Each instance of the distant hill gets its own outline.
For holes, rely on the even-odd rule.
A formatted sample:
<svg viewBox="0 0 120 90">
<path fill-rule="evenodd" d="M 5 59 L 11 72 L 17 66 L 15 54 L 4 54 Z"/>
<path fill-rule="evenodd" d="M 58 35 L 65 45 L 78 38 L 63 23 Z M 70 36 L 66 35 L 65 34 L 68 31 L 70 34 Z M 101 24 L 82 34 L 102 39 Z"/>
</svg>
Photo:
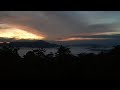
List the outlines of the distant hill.
<svg viewBox="0 0 120 90">
<path fill-rule="evenodd" d="M 7 45 L 10 45 L 14 47 L 25 47 L 36 48 L 40 48 L 40 47 L 44 48 L 48 48 L 57 47 L 58 45 L 57 44 L 53 44 L 42 40 L 38 40 L 36 41 L 18 41 L 7 43 L 0 43 L 0 47 Z"/>
<path fill-rule="evenodd" d="M 61 44 L 65 46 L 79 46 L 82 47 L 80 46 L 89 47 L 105 47 L 103 46 L 108 47 L 110 47 L 118 45 L 120 45 L 120 40 L 112 39 L 108 39 L 110 40 L 84 40 L 80 41 L 82 40 L 68 41 L 50 41 L 53 43 L 60 45 Z"/>
</svg>

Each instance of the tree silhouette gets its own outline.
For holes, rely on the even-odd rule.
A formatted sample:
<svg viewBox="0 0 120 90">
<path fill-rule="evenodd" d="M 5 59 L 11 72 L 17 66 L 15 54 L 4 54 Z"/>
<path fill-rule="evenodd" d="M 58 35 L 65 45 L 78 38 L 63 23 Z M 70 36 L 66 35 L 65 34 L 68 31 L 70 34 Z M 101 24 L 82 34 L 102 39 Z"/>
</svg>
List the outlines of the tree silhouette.
<svg viewBox="0 0 120 90">
<path fill-rule="evenodd" d="M 37 49 L 35 49 L 26 53 L 26 55 L 24 55 L 24 61 L 25 59 L 26 63 L 29 62 L 29 64 L 41 64 L 45 63 L 45 57 L 46 59 L 45 53 L 45 49 L 41 48 Z"/>
<path fill-rule="evenodd" d="M 20 58 L 19 54 L 18 53 L 19 48 L 11 47 L 12 46 L 8 46 L 6 47 L 2 47 L 0 50 L 0 56 L 2 59 L 6 59 L 2 62 L 10 64 L 12 63 L 16 64 L 14 63 L 18 63 L 17 62 Z M 10 59 L 12 60 L 9 60 Z"/>
<path fill-rule="evenodd" d="M 56 53 L 56 57 L 57 56 L 70 55 L 71 53 L 70 48 L 65 47 L 61 45 L 58 49 Z"/>
<path fill-rule="evenodd" d="M 48 78 L 57 79 L 68 79 L 66 78 L 75 79 L 115 79 L 119 79 L 120 81 L 120 45 L 116 46 L 108 52 L 107 53 L 103 51 L 102 52 L 98 54 L 88 53 L 83 53 L 79 54 L 76 56 L 71 54 L 70 48 L 62 46 L 62 45 L 58 48 L 56 53 L 53 53 L 45 54 L 46 50 L 44 48 L 34 49 L 30 51 L 27 52 L 24 56 L 25 57 L 20 57 L 18 53 L 19 48 L 12 47 L 8 45 L 9 46 L 7 46 L 0 48 L 0 77 L 5 78 L 7 76 L 14 78 L 27 78 L 32 79 L 30 78 L 39 79 L 44 79 Z"/>
</svg>

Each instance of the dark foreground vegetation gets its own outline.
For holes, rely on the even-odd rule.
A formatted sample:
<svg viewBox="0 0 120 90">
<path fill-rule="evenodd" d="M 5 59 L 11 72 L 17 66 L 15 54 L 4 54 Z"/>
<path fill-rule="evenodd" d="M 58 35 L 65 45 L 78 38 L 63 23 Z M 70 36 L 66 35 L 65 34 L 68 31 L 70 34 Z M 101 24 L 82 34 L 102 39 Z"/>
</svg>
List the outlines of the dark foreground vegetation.
<svg viewBox="0 0 120 90">
<path fill-rule="evenodd" d="M 102 52 L 96 55 L 92 53 L 88 54 L 83 53 L 76 56 L 72 55 L 70 49 L 66 47 L 60 46 L 57 51 L 56 53 L 52 53 L 52 52 L 46 55 L 45 53 L 45 49 L 42 48 L 27 52 L 24 56 L 23 58 L 19 56 L 18 52 L 18 48 L 7 46 L 0 49 L 0 79 L 2 80 L 9 79 L 14 80 L 12 79 L 26 80 L 24 79 L 43 80 L 73 80 L 71 79 L 82 80 L 120 80 L 120 46 L 116 46 L 111 50 L 108 53 Z"/>
</svg>

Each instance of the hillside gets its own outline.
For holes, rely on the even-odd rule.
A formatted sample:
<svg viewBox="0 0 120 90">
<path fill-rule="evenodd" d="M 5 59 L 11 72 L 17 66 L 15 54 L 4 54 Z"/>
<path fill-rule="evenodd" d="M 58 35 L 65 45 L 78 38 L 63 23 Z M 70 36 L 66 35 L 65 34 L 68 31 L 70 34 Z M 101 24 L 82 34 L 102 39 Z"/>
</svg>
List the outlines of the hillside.
<svg viewBox="0 0 120 90">
<path fill-rule="evenodd" d="M 39 40 L 35 41 L 20 41 L 10 42 L 9 44 L 7 43 L 0 43 L 0 47 L 7 45 L 10 45 L 14 47 L 25 47 L 38 48 L 43 47 L 41 48 L 46 48 L 57 47 L 58 45 L 57 44 L 53 44 L 42 40 Z"/>
</svg>

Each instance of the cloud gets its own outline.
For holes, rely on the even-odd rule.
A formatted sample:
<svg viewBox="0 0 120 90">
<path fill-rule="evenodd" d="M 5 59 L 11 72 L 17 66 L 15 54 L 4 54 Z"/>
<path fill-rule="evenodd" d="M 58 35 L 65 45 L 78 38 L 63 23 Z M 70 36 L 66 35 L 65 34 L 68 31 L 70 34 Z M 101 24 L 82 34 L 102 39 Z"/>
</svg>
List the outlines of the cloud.
<svg viewBox="0 0 120 90">
<path fill-rule="evenodd" d="M 17 40 L 14 38 L 4 38 L 0 37 L 0 42 L 11 42 Z"/>
<path fill-rule="evenodd" d="M 89 35 L 93 33 L 97 33 L 112 32 L 120 31 L 119 29 L 120 27 L 119 23 L 120 19 L 120 12 L 108 12 L 102 11 L 98 12 L 92 11 L 0 11 L 0 22 L 4 24 L 5 23 L 6 25 L 6 23 L 14 27 L 17 27 L 22 29 L 39 35 L 42 34 L 46 35 L 46 39 L 49 40 L 55 40 L 58 38 L 62 38 L 60 37 L 66 38 L 71 36 L 89 34 Z"/>
<path fill-rule="evenodd" d="M 91 40 L 102 40 L 111 39 L 113 38 L 90 38 L 80 37 L 76 37 L 78 38 L 72 37 L 74 38 L 67 38 L 59 40 L 57 41 L 78 41 Z"/>
</svg>

